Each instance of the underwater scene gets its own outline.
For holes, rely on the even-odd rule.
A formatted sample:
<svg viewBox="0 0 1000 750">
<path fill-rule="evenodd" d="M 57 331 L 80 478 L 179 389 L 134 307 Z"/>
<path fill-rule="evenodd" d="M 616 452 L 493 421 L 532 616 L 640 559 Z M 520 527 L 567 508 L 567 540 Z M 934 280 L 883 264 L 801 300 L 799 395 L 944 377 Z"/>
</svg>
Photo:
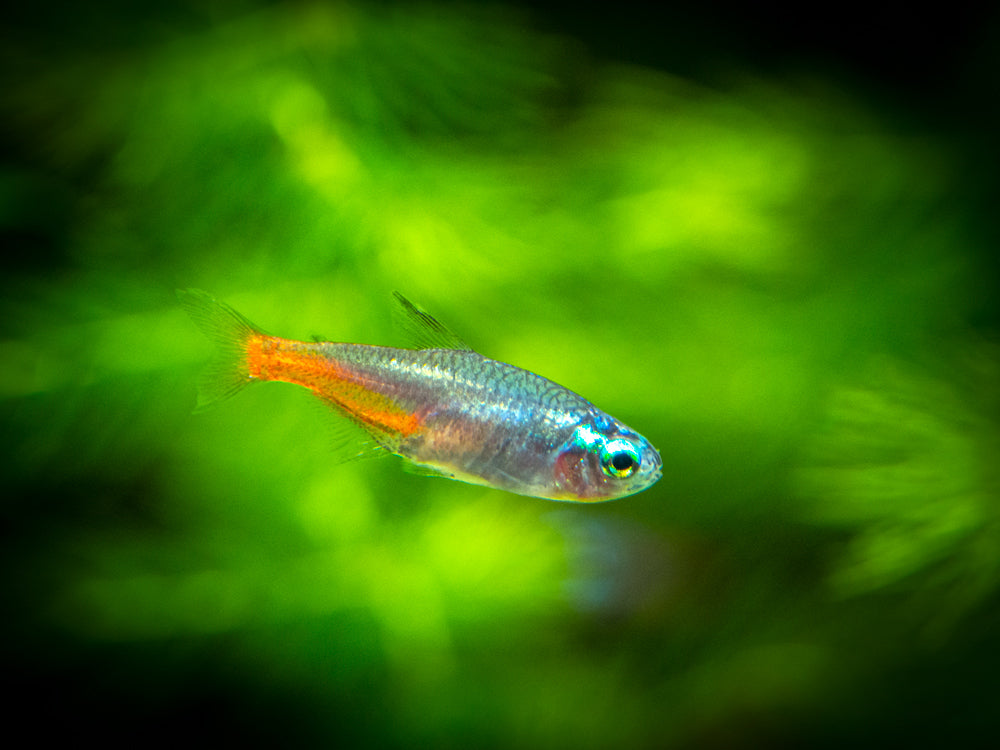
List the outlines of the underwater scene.
<svg viewBox="0 0 1000 750">
<path fill-rule="evenodd" d="M 0 234 L 0 434 L 2 441 L 2 667 L 8 728 L 45 741 L 238 743 L 251 746 L 405 748 L 716 748 L 980 745 L 1000 728 L 1000 315 L 997 135 L 1000 15 L 994 9 L 840 19 L 792 34 L 793 20 L 732 5 L 671 11 L 633 2 L 587 11 L 565 3 L 235 2 L 65 4 L 18 8 L 0 31 Z"/>
</svg>

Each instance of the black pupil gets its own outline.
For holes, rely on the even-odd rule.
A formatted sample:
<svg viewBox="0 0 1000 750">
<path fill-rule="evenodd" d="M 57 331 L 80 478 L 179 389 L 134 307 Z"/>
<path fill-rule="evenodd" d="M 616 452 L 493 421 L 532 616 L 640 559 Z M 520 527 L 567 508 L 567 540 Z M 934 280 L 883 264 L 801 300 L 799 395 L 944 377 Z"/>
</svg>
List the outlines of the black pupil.
<svg viewBox="0 0 1000 750">
<path fill-rule="evenodd" d="M 617 471 L 623 471 L 632 467 L 634 463 L 632 456 L 625 452 L 620 452 L 613 455 L 611 459 L 611 466 Z"/>
</svg>

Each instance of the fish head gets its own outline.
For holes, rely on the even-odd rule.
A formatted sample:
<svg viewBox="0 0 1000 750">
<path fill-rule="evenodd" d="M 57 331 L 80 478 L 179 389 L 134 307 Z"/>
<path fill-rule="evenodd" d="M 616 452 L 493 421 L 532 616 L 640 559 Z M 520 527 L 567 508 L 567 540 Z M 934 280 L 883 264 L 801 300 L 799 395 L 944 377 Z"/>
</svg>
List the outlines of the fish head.
<svg viewBox="0 0 1000 750">
<path fill-rule="evenodd" d="M 662 463 L 659 453 L 643 436 L 605 414 L 594 411 L 576 425 L 567 439 L 557 450 L 553 466 L 553 479 L 556 490 L 552 495 L 557 499 L 584 502 L 597 502 L 615 499 L 640 492 L 658 481 L 662 474 Z"/>
</svg>

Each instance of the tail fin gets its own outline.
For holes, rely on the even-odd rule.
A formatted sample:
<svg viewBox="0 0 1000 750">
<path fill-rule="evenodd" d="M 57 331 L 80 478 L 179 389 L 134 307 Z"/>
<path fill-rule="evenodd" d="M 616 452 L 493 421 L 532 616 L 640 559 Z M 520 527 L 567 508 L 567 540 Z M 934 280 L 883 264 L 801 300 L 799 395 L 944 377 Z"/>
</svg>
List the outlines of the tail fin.
<svg viewBox="0 0 1000 750">
<path fill-rule="evenodd" d="M 264 335 L 253 324 L 229 306 L 219 301 L 206 292 L 195 289 L 177 290 L 177 295 L 183 307 L 197 326 L 217 346 L 217 355 L 200 378 L 198 390 L 198 402 L 194 412 L 201 411 L 220 401 L 229 398 L 254 380 L 249 373 L 247 358 L 247 345 L 252 337 Z"/>
</svg>

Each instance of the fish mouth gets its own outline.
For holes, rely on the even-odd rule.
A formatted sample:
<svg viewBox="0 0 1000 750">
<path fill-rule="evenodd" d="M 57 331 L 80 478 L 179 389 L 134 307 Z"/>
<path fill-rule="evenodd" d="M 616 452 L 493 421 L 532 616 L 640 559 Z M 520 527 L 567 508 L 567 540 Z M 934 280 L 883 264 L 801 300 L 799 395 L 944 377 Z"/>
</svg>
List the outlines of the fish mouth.
<svg viewBox="0 0 1000 750">
<path fill-rule="evenodd" d="M 653 465 L 650 469 L 648 475 L 648 481 L 650 485 L 658 481 L 662 476 L 662 460 L 658 452 L 652 449 L 652 453 Z"/>
</svg>

